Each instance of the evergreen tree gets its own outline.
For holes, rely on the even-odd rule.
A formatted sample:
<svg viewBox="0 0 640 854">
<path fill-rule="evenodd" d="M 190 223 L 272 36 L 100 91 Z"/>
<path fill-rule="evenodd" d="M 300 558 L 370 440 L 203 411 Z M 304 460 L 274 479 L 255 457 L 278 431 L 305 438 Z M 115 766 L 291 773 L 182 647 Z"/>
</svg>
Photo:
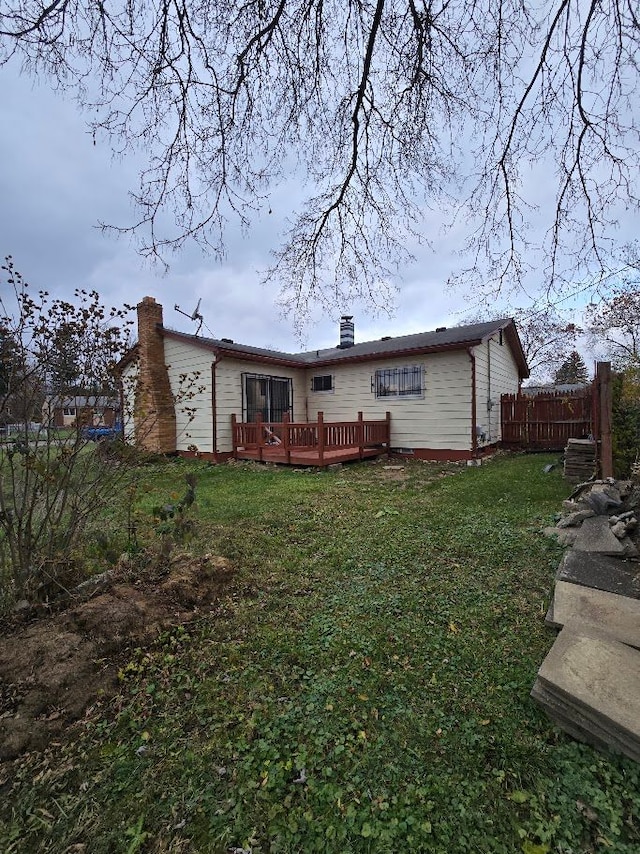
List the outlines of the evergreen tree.
<svg viewBox="0 0 640 854">
<path fill-rule="evenodd" d="M 82 373 L 81 364 L 81 345 L 84 331 L 81 324 L 74 324 L 63 321 L 58 325 L 49 327 L 49 333 L 44 340 L 39 355 L 41 363 L 46 369 L 47 381 L 50 391 L 57 393 L 81 391 L 79 387 Z"/>
<path fill-rule="evenodd" d="M 589 381 L 589 377 L 588 370 L 582 357 L 575 349 L 560 366 L 555 375 L 555 384 L 564 384 L 585 383 Z"/>
</svg>

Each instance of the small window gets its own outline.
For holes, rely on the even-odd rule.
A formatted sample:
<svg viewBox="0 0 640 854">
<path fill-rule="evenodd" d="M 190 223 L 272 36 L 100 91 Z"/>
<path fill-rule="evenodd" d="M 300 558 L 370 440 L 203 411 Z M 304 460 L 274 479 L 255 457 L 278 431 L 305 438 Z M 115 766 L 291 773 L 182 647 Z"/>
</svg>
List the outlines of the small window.
<svg viewBox="0 0 640 854">
<path fill-rule="evenodd" d="M 375 374 L 374 386 L 376 398 L 388 397 L 423 397 L 423 370 L 421 366 L 408 366 L 406 367 L 377 370 Z"/>
<path fill-rule="evenodd" d="M 76 410 L 75 407 L 65 407 L 63 410 L 63 414 L 66 416 L 74 416 L 74 418 L 76 414 Z"/>
<path fill-rule="evenodd" d="M 334 387 L 333 384 L 333 375 L 320 375 L 312 377 L 312 391 L 317 392 L 321 392 L 332 391 Z"/>
</svg>

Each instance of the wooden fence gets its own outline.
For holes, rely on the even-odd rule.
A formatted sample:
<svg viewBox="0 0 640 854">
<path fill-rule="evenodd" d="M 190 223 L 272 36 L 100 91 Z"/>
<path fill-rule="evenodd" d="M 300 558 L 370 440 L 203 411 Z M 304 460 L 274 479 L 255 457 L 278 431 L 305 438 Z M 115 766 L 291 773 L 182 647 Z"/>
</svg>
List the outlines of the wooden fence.
<svg viewBox="0 0 640 854">
<path fill-rule="evenodd" d="M 594 434 L 594 402 L 592 387 L 572 392 L 557 392 L 528 396 L 524 394 L 501 396 L 502 443 L 507 446 L 537 449 L 560 450 L 564 449 L 569 438 L 586 438 Z"/>
</svg>

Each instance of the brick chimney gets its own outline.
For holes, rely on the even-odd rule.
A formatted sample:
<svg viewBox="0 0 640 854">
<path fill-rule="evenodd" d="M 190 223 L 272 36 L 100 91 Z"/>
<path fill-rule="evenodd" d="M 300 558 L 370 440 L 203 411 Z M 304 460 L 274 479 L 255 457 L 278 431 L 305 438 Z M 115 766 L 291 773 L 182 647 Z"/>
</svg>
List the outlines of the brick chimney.
<svg viewBox="0 0 640 854">
<path fill-rule="evenodd" d="M 134 418 L 136 441 L 138 445 L 146 450 L 162 453 L 170 453 L 176 451 L 176 417 L 174 401 L 164 357 L 164 344 L 161 332 L 163 324 L 163 314 L 162 305 L 156 302 L 153 297 L 147 296 L 137 305 L 138 332 L 139 371 L 135 402 Z"/>
</svg>

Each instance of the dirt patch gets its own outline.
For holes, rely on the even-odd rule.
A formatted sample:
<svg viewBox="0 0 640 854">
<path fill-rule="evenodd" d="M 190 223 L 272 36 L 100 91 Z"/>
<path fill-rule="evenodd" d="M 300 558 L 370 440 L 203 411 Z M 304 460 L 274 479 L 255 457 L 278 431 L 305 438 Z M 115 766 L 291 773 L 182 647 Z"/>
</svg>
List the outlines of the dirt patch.
<svg viewBox="0 0 640 854">
<path fill-rule="evenodd" d="M 380 472 L 381 476 L 384 480 L 397 481 L 403 482 L 409 479 L 409 475 L 404 466 L 400 465 L 385 465 Z"/>
<path fill-rule="evenodd" d="M 405 482 L 410 479 L 412 472 L 411 467 L 415 465 L 414 461 L 407 464 L 391 464 L 387 463 L 377 466 L 376 473 L 382 480 Z M 459 474 L 463 469 L 461 465 L 453 463 L 451 468 L 446 468 L 434 473 L 425 480 L 421 474 L 421 482 L 424 484 L 434 482 L 441 479 Z M 424 464 L 422 461 L 417 462 Z"/>
<path fill-rule="evenodd" d="M 207 555 L 202 557 L 181 556 L 174 559 L 164 575 L 136 582 L 126 579 L 127 571 L 117 571 L 104 581 L 100 592 L 77 591 L 67 607 L 55 614 L 36 617 L 31 613 L 7 626 L 0 636 L 0 762 L 13 759 L 28 750 L 40 750 L 62 735 L 68 726 L 79 719 L 98 695 L 109 695 L 117 689 L 118 656 L 129 646 L 144 646 L 154 641 L 162 630 L 190 621 L 201 613 L 202 608 L 217 600 L 235 572 L 225 558 Z"/>
</svg>

